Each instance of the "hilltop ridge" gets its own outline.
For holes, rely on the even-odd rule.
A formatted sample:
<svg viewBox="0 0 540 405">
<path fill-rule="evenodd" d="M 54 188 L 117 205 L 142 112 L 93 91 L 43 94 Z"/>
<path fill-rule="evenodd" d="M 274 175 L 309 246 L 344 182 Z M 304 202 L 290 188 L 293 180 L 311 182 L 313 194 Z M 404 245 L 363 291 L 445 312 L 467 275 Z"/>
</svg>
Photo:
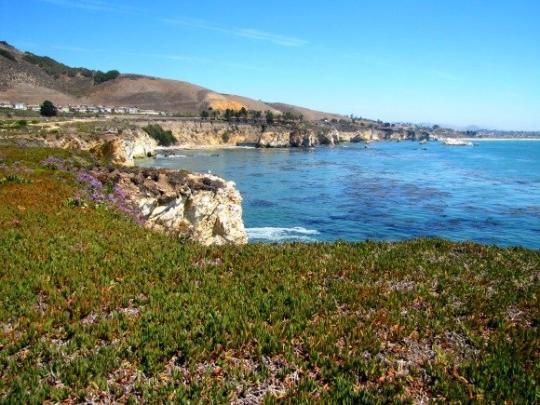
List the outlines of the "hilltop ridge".
<svg viewBox="0 0 540 405">
<path fill-rule="evenodd" d="M 71 67 L 46 56 L 40 56 L 19 50 L 6 42 L 0 40 L 0 100 L 33 104 L 38 104 L 47 99 L 58 105 L 70 105 L 85 104 L 136 107 L 172 113 L 186 113 L 197 114 L 201 111 L 210 108 L 219 110 L 244 108 L 248 110 L 271 111 L 275 113 L 291 112 L 304 115 L 306 120 L 335 119 L 345 119 L 343 115 L 321 112 L 282 103 L 270 103 L 241 96 L 221 93 L 201 86 L 183 81 L 160 78 L 135 74 L 127 74 L 114 71 L 104 72 L 96 71 L 81 67 Z"/>
</svg>

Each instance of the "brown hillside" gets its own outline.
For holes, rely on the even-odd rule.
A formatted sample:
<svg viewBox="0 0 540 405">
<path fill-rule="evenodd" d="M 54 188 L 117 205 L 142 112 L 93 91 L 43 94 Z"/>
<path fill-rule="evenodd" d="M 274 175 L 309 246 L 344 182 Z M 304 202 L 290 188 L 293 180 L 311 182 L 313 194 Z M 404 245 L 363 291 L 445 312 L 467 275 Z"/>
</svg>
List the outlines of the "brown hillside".
<svg viewBox="0 0 540 405">
<path fill-rule="evenodd" d="M 136 107 L 174 113 L 197 113 L 209 107 L 219 110 L 245 108 L 249 110 L 302 113 L 307 120 L 316 120 L 324 118 L 345 118 L 337 115 L 319 112 L 281 103 L 269 103 L 240 96 L 218 93 L 197 85 L 181 81 L 126 74 L 121 75 L 115 79 L 96 84 L 94 78 L 95 72 L 82 68 L 73 68 L 51 59 L 20 51 L 5 42 L 0 41 L 0 101 L 23 102 L 30 104 L 37 104 L 47 99 L 60 106 L 81 104 Z"/>
</svg>

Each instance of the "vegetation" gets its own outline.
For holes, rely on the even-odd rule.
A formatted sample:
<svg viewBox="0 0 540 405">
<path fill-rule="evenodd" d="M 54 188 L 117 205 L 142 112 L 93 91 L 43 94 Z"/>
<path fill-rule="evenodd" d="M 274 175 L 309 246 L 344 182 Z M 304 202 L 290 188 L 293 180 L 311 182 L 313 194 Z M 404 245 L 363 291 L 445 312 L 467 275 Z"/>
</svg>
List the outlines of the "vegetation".
<svg viewBox="0 0 540 405">
<path fill-rule="evenodd" d="M 94 82 L 96 85 L 107 81 L 116 79 L 120 74 L 120 72 L 116 70 L 111 70 L 107 72 L 98 71 L 94 72 Z"/>
<path fill-rule="evenodd" d="M 52 117 L 57 115 L 58 113 L 56 106 L 50 101 L 49 100 L 45 100 L 41 105 L 40 110 L 40 114 L 45 117 Z"/>
<path fill-rule="evenodd" d="M 36 55 L 29 52 L 26 52 L 23 57 L 24 60 L 40 67 L 48 74 L 57 78 L 61 75 L 65 74 L 71 77 L 74 77 L 78 75 L 81 75 L 88 78 L 92 77 L 92 71 L 88 69 L 82 68 L 73 68 L 59 62 L 49 57 Z"/>
<path fill-rule="evenodd" d="M 16 58 L 14 57 L 12 53 L 4 49 L 0 49 L 0 56 L 4 56 L 3 57 L 12 61 L 16 62 Z"/>
<path fill-rule="evenodd" d="M 265 112 L 265 115 L 266 121 L 268 125 L 272 125 L 274 122 L 275 116 L 274 118 L 274 113 L 271 111 L 269 110 Z"/>
<path fill-rule="evenodd" d="M 0 120 L 0 129 L 18 129 L 25 128 L 28 124 L 27 120 L 23 119 L 18 119 L 20 120 L 6 120 L 4 121 Z"/>
<path fill-rule="evenodd" d="M 23 57 L 24 60 L 40 67 L 48 74 L 56 78 L 60 77 L 62 75 L 67 75 L 70 77 L 82 76 L 88 78 L 93 78 L 94 84 L 99 84 L 116 78 L 121 74 L 116 70 L 111 70 L 107 72 L 95 71 L 84 68 L 74 68 L 66 65 L 46 56 L 39 56 L 29 52 L 26 52 Z"/>
<path fill-rule="evenodd" d="M 254 402 L 280 398 L 283 402 L 354 403 L 390 403 L 411 401 L 513 403 L 537 403 L 540 386 L 539 281 L 540 253 L 523 249 L 504 249 L 468 243 L 457 244 L 438 240 L 421 240 L 399 243 L 360 243 L 253 245 L 242 247 L 207 247 L 185 244 L 143 228 L 121 213 L 76 201 L 82 185 L 61 167 L 69 163 L 84 169 L 93 163 L 87 155 L 51 149 L 0 147 L 0 171 L 3 177 L 19 175 L 34 183 L 7 182 L 0 186 L 0 323 L 0 403 L 79 402 L 166 402 L 227 403 L 236 399 Z"/>
<path fill-rule="evenodd" d="M 160 146 L 171 146 L 176 144 L 176 139 L 173 134 L 171 130 L 165 130 L 158 124 L 151 124 L 143 128 L 146 133 L 151 137 L 157 141 Z"/>
</svg>

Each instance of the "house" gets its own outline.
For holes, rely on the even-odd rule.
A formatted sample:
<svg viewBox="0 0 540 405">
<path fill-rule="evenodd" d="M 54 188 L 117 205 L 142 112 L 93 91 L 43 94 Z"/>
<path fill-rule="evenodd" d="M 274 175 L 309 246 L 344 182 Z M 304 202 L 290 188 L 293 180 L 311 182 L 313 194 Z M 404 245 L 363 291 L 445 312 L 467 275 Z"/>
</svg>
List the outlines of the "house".
<svg viewBox="0 0 540 405">
<path fill-rule="evenodd" d="M 19 110 L 26 110 L 27 108 L 25 103 L 18 102 L 14 104 L 14 109 Z"/>
<path fill-rule="evenodd" d="M 126 114 L 127 111 L 126 108 L 122 107 L 114 107 L 114 113 L 121 114 Z"/>
<path fill-rule="evenodd" d="M 39 105 L 35 104 L 30 104 L 32 105 L 28 105 L 27 108 L 30 111 L 38 112 L 42 109 L 41 108 Z"/>
<path fill-rule="evenodd" d="M 138 108 L 134 107 L 129 107 L 128 109 L 128 113 L 131 114 L 138 114 L 140 112 Z"/>
<path fill-rule="evenodd" d="M 0 108 L 11 108 L 9 109 L 13 108 L 13 106 L 10 102 L 4 101 L 0 101 Z"/>
<path fill-rule="evenodd" d="M 160 113 L 154 110 L 141 110 L 140 113 L 146 115 L 160 115 Z"/>
<path fill-rule="evenodd" d="M 66 106 L 62 107 L 61 107 L 57 110 L 63 113 L 68 113 L 70 112 L 70 108 Z"/>
</svg>

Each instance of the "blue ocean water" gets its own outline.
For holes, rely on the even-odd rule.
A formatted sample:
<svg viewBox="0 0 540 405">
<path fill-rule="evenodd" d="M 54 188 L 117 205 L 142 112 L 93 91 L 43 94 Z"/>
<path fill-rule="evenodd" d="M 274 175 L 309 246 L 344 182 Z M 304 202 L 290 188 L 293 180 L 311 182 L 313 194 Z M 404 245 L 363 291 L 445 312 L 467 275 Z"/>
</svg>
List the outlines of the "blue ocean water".
<svg viewBox="0 0 540 405">
<path fill-rule="evenodd" d="M 399 240 L 428 236 L 460 241 L 468 240 L 505 246 L 523 246 L 540 249 L 540 141 L 479 141 L 472 147 L 447 146 L 434 142 L 424 145 L 413 142 L 382 142 L 370 144 L 367 150 L 361 143 L 306 149 L 239 149 L 217 150 L 177 150 L 173 156 L 161 156 L 139 162 L 141 166 L 163 167 L 213 173 L 235 182 L 243 197 L 244 218 L 250 241 L 317 240 Z"/>
</svg>

